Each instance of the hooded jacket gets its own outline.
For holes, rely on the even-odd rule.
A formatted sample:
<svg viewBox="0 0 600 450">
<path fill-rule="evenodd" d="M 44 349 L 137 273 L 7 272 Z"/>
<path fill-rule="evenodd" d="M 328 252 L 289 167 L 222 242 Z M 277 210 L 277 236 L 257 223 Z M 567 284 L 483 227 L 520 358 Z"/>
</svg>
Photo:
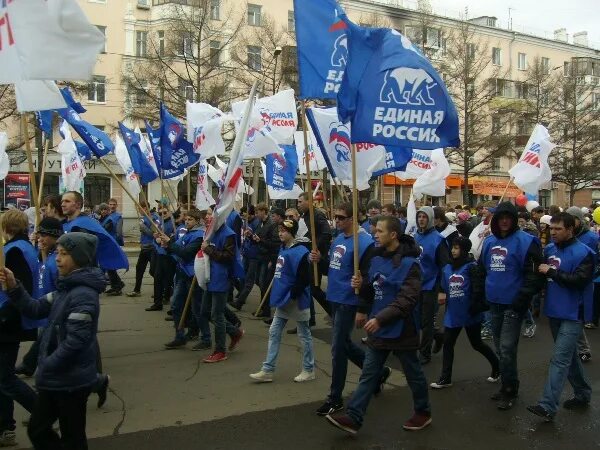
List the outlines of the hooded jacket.
<svg viewBox="0 0 600 450">
<path fill-rule="evenodd" d="M 429 206 L 421 207 L 417 212 L 417 216 L 419 212 L 425 213 L 428 217 L 428 221 L 427 226 L 424 231 L 417 230 L 415 237 L 418 247 L 420 238 L 424 237 L 432 233 L 439 233 L 434 226 L 434 212 L 433 208 Z M 444 244 L 445 245 L 438 245 L 435 254 L 435 263 L 438 269 L 438 274 L 435 286 L 439 285 L 441 270 L 450 262 L 449 249 L 448 245 Z M 444 237 L 440 233 L 440 237 L 444 243 L 446 242 Z"/>
<path fill-rule="evenodd" d="M 374 349 L 389 350 L 415 350 L 419 348 L 420 344 L 419 330 L 412 318 L 414 310 L 417 306 L 421 295 L 421 270 L 419 265 L 415 263 L 409 271 L 394 301 L 377 313 L 376 317 L 381 327 L 386 326 L 400 320 L 404 320 L 404 325 L 401 336 L 396 339 L 387 339 L 369 335 L 367 344 Z M 393 252 L 386 251 L 385 247 L 378 247 L 373 250 L 373 256 L 380 256 L 389 260 L 389 264 L 399 264 L 403 257 L 411 257 L 418 258 L 420 250 L 413 237 L 406 235 L 400 235 L 399 240 L 400 246 Z M 359 296 L 360 301 L 359 312 L 367 313 L 371 308 L 374 302 L 375 292 L 367 277 L 363 277 L 363 282 Z"/>
<path fill-rule="evenodd" d="M 21 283 L 7 292 L 9 297 L 22 313 L 34 319 L 48 318 L 48 324 L 40 338 L 40 347 L 36 380 L 36 388 L 47 390 L 73 390 L 92 387 L 97 381 L 97 368 L 96 364 L 97 346 L 97 332 L 99 313 L 99 295 L 106 288 L 106 281 L 102 270 L 95 267 L 87 267 L 75 271 L 64 277 L 60 277 L 57 282 L 57 290 L 37 300 L 31 298 Z"/>
<path fill-rule="evenodd" d="M 538 268 L 543 260 L 541 245 L 538 239 L 533 238 L 526 254 L 522 270 L 523 276 L 521 285 L 512 303 L 512 309 L 522 314 L 529 308 L 532 297 L 540 291 L 544 286 L 544 277 L 538 272 Z M 490 227 L 492 234 L 498 239 L 505 239 L 509 238 L 517 233 L 525 233 L 518 228 L 518 212 L 516 206 L 509 202 L 503 202 L 496 207 L 494 214 L 491 220 Z M 511 227 L 506 236 L 502 236 L 498 224 L 499 218 L 508 214 L 511 219 Z M 487 277 L 487 270 L 482 257 L 478 261 L 484 277 Z"/>
</svg>

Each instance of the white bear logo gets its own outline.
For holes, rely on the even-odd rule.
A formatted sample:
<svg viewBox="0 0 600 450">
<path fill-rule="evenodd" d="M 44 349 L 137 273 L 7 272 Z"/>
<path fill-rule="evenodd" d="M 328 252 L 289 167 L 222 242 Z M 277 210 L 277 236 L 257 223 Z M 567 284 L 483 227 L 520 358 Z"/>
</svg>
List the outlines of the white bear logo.
<svg viewBox="0 0 600 450">
<path fill-rule="evenodd" d="M 430 90 L 438 85 L 428 73 L 424 69 L 402 68 L 396 68 L 387 71 L 385 75 L 385 81 L 380 93 L 380 101 L 383 103 L 394 103 L 402 105 L 435 105 L 435 101 L 431 98 Z"/>
</svg>

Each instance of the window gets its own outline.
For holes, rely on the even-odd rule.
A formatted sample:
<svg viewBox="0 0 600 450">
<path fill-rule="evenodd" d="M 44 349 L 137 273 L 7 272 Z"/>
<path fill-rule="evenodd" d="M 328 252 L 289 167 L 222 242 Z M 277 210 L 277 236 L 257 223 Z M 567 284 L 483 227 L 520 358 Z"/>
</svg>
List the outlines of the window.
<svg viewBox="0 0 600 450">
<path fill-rule="evenodd" d="M 147 36 L 148 32 L 146 31 L 136 31 L 136 56 L 139 57 L 143 57 L 147 56 Z"/>
<path fill-rule="evenodd" d="M 442 54 L 443 56 L 447 55 L 447 45 L 448 39 L 446 38 L 442 38 L 441 45 L 442 50 Z"/>
<path fill-rule="evenodd" d="M 527 99 L 529 94 L 528 84 L 521 82 L 516 82 L 515 85 L 516 94 L 516 98 L 521 99 Z"/>
<path fill-rule="evenodd" d="M 492 118 L 492 134 L 495 135 L 499 135 L 501 132 L 501 122 L 499 117 L 495 116 L 493 117 Z"/>
<path fill-rule="evenodd" d="M 248 58 L 248 67 L 252 70 L 259 71 L 262 69 L 261 54 L 261 47 L 255 46 L 247 46 Z"/>
<path fill-rule="evenodd" d="M 137 0 L 137 6 L 145 9 L 149 9 L 150 7 L 150 0 Z"/>
<path fill-rule="evenodd" d="M 541 60 L 541 68 L 542 74 L 547 75 L 549 74 L 550 66 L 550 62 L 549 58 L 545 57 L 542 57 Z"/>
<path fill-rule="evenodd" d="M 105 103 L 106 101 L 105 93 L 106 89 L 105 85 L 106 83 L 106 78 L 103 76 L 94 76 L 88 85 L 88 99 L 90 102 Z"/>
<path fill-rule="evenodd" d="M 526 54 L 524 53 L 518 53 L 518 70 L 525 70 L 527 69 Z"/>
<path fill-rule="evenodd" d="M 220 41 L 210 41 L 209 46 L 209 53 L 210 65 L 215 66 L 220 66 L 221 45 Z"/>
<path fill-rule="evenodd" d="M 525 120 L 520 118 L 517 122 L 517 136 L 528 136 L 531 132 L 531 127 L 529 123 Z"/>
<path fill-rule="evenodd" d="M 261 7 L 260 5 L 248 4 L 247 17 L 247 24 L 253 26 L 261 26 Z"/>
<path fill-rule="evenodd" d="M 294 11 L 292 10 L 288 10 L 288 31 L 290 32 L 294 32 L 295 30 L 295 22 Z"/>
<path fill-rule="evenodd" d="M 501 79 L 495 79 L 496 84 L 495 87 L 496 92 L 496 96 L 511 98 L 513 97 L 513 82 L 509 80 Z"/>
<path fill-rule="evenodd" d="M 186 56 L 188 57 L 193 56 L 193 42 L 192 35 L 189 33 L 185 33 L 182 38 L 180 51 L 179 55 L 182 56 Z"/>
<path fill-rule="evenodd" d="M 471 58 L 475 58 L 476 46 L 472 43 L 468 43 L 466 46 L 467 57 L 473 59 Z"/>
<path fill-rule="evenodd" d="M 593 94 L 592 92 L 592 108 L 595 110 L 600 110 L 600 93 L 598 93 L 594 92 Z"/>
<path fill-rule="evenodd" d="M 543 107 L 548 107 L 549 105 L 549 93 L 546 91 L 542 90 L 540 93 L 540 105 Z"/>
<path fill-rule="evenodd" d="M 492 63 L 495 65 L 501 66 L 502 65 L 502 61 L 501 56 L 502 56 L 500 48 L 495 47 L 493 48 L 492 49 Z"/>
<path fill-rule="evenodd" d="M 194 101 L 194 90 L 193 86 L 190 82 L 189 80 L 185 80 L 180 78 L 179 81 L 179 95 L 190 101 Z"/>
<path fill-rule="evenodd" d="M 501 169 L 501 157 L 494 157 L 492 161 L 492 171 L 500 171 Z"/>
<path fill-rule="evenodd" d="M 142 107 L 147 105 L 147 93 L 149 89 L 149 85 L 146 83 L 143 84 L 135 87 L 133 93 L 132 98 L 132 102 L 134 106 Z"/>
<path fill-rule="evenodd" d="M 102 33 L 105 39 L 104 46 L 101 51 L 101 53 L 106 53 L 106 28 L 108 27 L 104 26 L 97 25 L 97 29 Z"/>
<path fill-rule="evenodd" d="M 164 56 L 165 54 L 165 33 L 162 29 L 157 32 L 158 40 L 158 52 L 159 56 Z"/>
<path fill-rule="evenodd" d="M 563 68 L 563 73 L 565 77 L 567 77 L 571 75 L 571 63 L 565 60 Z"/>
<path fill-rule="evenodd" d="M 426 45 L 429 47 L 439 48 L 441 43 L 441 30 L 433 28 L 427 28 L 426 41 Z"/>
<path fill-rule="evenodd" d="M 220 20 L 220 0 L 211 0 L 210 18 L 213 20 Z"/>
</svg>

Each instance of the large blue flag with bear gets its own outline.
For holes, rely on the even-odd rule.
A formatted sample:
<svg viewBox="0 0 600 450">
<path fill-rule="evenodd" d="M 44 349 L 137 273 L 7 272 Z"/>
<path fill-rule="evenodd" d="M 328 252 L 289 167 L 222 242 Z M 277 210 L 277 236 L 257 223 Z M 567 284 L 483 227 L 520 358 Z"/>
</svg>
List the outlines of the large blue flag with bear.
<svg viewBox="0 0 600 450">
<path fill-rule="evenodd" d="M 352 142 L 367 142 L 390 146 L 421 149 L 433 149 L 443 147 L 455 147 L 460 145 L 458 116 L 456 109 L 443 81 L 431 64 L 407 38 L 395 30 L 383 28 L 366 28 L 357 26 L 343 16 L 347 28 L 349 56 L 342 83 L 337 97 L 340 120 L 345 123 L 352 121 Z"/>
</svg>

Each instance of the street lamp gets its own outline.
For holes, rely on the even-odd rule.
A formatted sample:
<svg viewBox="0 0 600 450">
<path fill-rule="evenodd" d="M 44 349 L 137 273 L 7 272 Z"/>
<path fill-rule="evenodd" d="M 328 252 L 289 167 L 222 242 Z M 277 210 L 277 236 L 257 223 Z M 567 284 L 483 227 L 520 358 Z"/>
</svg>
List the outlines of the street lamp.
<svg viewBox="0 0 600 450">
<path fill-rule="evenodd" d="M 273 79 L 272 92 L 275 96 L 276 86 L 277 64 L 279 56 L 282 52 L 282 48 L 279 46 L 277 46 L 274 51 L 274 68 Z"/>
</svg>

